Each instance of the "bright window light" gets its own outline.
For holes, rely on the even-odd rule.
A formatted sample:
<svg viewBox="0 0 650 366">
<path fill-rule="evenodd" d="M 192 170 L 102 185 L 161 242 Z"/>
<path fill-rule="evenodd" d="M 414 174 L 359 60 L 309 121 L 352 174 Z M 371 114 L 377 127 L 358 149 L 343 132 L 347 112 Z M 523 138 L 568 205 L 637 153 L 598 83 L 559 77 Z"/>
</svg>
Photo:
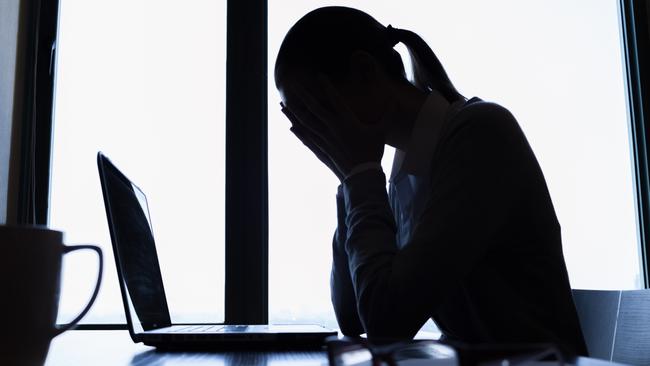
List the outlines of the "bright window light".
<svg viewBox="0 0 650 366">
<path fill-rule="evenodd" d="M 101 150 L 148 195 L 159 260 L 173 322 L 223 322 L 224 296 L 225 50 L 226 10 L 224 2 L 208 0 L 177 1 L 131 0 L 96 1 L 78 0 L 61 0 L 55 99 L 50 225 L 66 232 L 67 243 L 91 242 L 103 247 L 105 263 L 104 281 L 97 301 L 83 323 L 124 323 L 124 314 L 95 159 L 97 151 Z M 73 254 L 65 257 L 59 321 L 64 323 L 81 310 L 92 290 L 97 261 L 91 256 Z"/>
</svg>

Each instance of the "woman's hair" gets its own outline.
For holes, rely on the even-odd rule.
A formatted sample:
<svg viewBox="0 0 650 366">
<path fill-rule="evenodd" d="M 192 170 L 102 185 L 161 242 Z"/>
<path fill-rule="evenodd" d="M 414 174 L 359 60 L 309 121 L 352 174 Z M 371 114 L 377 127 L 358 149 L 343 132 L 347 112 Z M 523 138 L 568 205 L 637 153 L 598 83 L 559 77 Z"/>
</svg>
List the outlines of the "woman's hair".
<svg viewBox="0 0 650 366">
<path fill-rule="evenodd" d="M 398 79 L 408 82 L 400 55 L 393 47 L 400 42 L 406 46 L 411 56 L 414 85 L 424 91 L 437 90 L 451 103 L 462 97 L 450 81 L 442 65 L 433 52 L 423 39 L 413 32 L 384 26 L 369 15 L 359 10 L 345 7 L 325 7 L 314 10 L 302 17 L 288 32 L 280 48 L 275 65 L 275 81 L 277 85 L 294 71 L 300 70 L 312 73 L 322 73 L 334 80 L 341 80 L 347 76 L 351 57 L 355 51 L 365 51 L 377 59 L 384 67 L 388 73 Z"/>
</svg>

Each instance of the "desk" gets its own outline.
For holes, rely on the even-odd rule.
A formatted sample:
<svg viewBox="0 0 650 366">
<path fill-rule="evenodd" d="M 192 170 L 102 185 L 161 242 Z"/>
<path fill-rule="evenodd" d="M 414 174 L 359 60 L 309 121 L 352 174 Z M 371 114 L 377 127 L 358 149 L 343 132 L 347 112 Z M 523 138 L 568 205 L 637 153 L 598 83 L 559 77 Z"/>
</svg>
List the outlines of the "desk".
<svg viewBox="0 0 650 366">
<path fill-rule="evenodd" d="M 165 366 L 195 366 L 212 365 L 216 366 L 261 365 L 273 366 L 288 365 L 320 366 L 327 365 L 326 351 L 259 352 L 226 352 L 216 353 L 188 352 L 184 353 L 178 352 L 168 353 L 156 352 L 154 347 L 145 346 L 141 343 L 133 343 L 126 330 L 109 331 L 74 330 L 62 334 L 52 341 L 45 366 L 142 366 L 146 365 Z"/>
<path fill-rule="evenodd" d="M 301 351 L 267 352 L 260 351 L 248 352 L 241 352 L 201 353 L 203 352 L 170 353 L 156 352 L 154 348 L 132 342 L 126 330 L 113 331 L 89 331 L 73 330 L 65 333 L 56 338 L 52 342 L 45 366 L 142 366 L 146 365 L 165 366 L 202 366 L 206 365 L 223 366 L 255 365 L 278 366 L 318 366 L 327 365 L 326 351 Z M 579 358 L 575 364 L 577 366 L 614 366 L 618 364 L 587 358 Z"/>
</svg>

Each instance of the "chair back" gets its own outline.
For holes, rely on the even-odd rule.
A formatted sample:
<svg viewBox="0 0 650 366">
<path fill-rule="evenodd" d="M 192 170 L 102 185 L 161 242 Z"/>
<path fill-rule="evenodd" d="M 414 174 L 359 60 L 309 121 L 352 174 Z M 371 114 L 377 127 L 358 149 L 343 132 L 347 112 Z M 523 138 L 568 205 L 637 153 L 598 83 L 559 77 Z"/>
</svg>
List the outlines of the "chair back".
<svg viewBox="0 0 650 366">
<path fill-rule="evenodd" d="M 597 290 L 573 290 L 573 296 L 590 357 L 634 365 L 650 365 L 650 290 L 613 291 Z"/>
</svg>

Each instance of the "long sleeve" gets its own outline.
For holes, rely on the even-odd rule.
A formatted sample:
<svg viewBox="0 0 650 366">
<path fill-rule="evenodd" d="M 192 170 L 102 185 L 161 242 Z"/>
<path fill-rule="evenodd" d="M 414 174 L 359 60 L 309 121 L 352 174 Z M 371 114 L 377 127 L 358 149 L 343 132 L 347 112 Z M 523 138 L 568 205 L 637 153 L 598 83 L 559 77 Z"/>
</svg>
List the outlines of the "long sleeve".
<svg viewBox="0 0 650 366">
<path fill-rule="evenodd" d="M 345 244 L 347 233 L 345 222 L 346 214 L 342 190 L 342 186 L 339 186 L 336 198 L 337 202 L 337 228 L 333 238 L 333 255 L 331 277 L 330 281 L 331 291 L 331 299 L 339 326 L 343 334 L 349 336 L 357 336 L 365 332 L 360 321 L 357 309 L 357 304 L 348 264 L 348 258 L 345 248 Z"/>
<path fill-rule="evenodd" d="M 398 249 L 395 239 L 396 228 L 387 197 L 384 174 L 376 171 L 366 171 L 350 178 L 343 183 L 347 232 L 346 250 L 360 317 L 369 338 L 412 338 L 440 304 L 451 286 L 469 273 L 492 244 L 507 220 L 518 194 L 518 162 L 524 151 L 522 147 L 527 144 L 514 118 L 505 109 L 492 107 L 480 115 L 481 119 L 468 121 L 453 131 L 442 146 L 432 177 L 432 191 L 428 202 L 411 239 L 402 249 Z"/>
</svg>

